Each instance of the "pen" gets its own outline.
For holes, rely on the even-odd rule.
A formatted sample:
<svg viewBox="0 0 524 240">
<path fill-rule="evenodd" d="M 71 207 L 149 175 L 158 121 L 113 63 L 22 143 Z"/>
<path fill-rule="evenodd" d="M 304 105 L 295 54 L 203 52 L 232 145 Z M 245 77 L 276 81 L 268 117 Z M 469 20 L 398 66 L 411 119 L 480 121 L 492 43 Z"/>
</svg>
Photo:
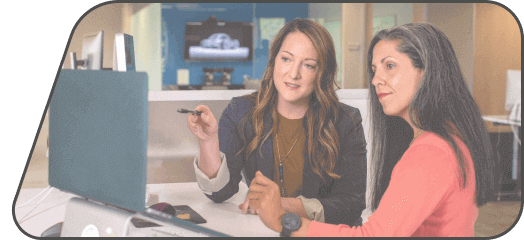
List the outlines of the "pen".
<svg viewBox="0 0 524 240">
<path fill-rule="evenodd" d="M 197 116 L 201 115 L 202 111 L 196 111 L 185 109 L 178 109 L 177 112 L 182 113 L 187 113 L 196 114 Z"/>
</svg>

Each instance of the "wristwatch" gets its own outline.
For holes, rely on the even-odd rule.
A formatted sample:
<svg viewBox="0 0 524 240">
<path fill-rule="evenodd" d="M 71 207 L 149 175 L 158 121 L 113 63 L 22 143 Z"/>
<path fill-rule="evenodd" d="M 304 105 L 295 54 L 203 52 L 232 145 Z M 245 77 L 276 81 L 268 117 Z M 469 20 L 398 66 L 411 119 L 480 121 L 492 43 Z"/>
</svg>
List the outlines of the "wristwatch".
<svg viewBox="0 0 524 240">
<path fill-rule="evenodd" d="M 297 214 L 293 213 L 289 213 L 285 214 L 281 221 L 281 223 L 283 227 L 282 231 L 280 235 L 282 237 L 290 237 L 291 233 L 298 230 L 300 228 L 301 224 L 301 219 Z"/>
</svg>

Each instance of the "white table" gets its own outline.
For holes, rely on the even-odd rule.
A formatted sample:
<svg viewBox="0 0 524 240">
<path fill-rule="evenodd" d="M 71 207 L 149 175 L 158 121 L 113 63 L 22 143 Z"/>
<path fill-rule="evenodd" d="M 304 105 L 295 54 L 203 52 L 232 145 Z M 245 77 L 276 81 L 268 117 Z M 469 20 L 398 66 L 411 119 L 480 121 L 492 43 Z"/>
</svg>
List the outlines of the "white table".
<svg viewBox="0 0 524 240">
<path fill-rule="evenodd" d="M 494 122 L 495 123 L 508 125 L 521 126 L 521 122 L 509 120 L 507 115 L 486 115 L 481 117 L 486 121 Z"/>
<path fill-rule="evenodd" d="M 225 202 L 217 204 L 206 197 L 199 188 L 196 182 L 184 183 L 148 184 L 150 194 L 158 196 L 158 202 L 166 202 L 172 205 L 188 205 L 206 219 L 207 223 L 198 225 L 204 227 L 232 236 L 244 237 L 245 236 L 269 236 L 278 237 L 279 233 L 274 232 L 265 226 L 256 215 L 247 214 L 243 215 L 238 207 L 244 200 L 248 189 L 246 185 L 241 182 L 239 192 Z M 19 224 L 22 229 L 31 235 L 38 237 L 47 229 L 57 223 L 63 221 L 68 200 L 76 195 L 62 192 L 54 188 L 52 191 L 30 215 L 27 219 Z M 44 188 L 36 189 L 22 189 L 17 200 L 17 205 L 26 202 L 41 192 Z M 45 194 L 43 194 L 30 203 L 15 210 L 17 219 L 26 215 Z"/>
</svg>

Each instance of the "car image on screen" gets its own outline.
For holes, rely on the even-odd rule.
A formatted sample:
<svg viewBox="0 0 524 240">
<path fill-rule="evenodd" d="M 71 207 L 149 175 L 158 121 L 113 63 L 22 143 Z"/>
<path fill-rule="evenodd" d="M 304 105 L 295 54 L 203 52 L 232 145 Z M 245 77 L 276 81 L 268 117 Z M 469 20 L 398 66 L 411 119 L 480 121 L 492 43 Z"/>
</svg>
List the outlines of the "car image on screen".
<svg viewBox="0 0 524 240">
<path fill-rule="evenodd" d="M 229 49 L 234 49 L 240 47 L 240 43 L 239 40 L 235 39 L 231 39 L 229 35 L 224 33 L 215 33 L 210 36 L 206 39 L 204 39 L 200 42 L 200 46 L 207 48 Z"/>
</svg>

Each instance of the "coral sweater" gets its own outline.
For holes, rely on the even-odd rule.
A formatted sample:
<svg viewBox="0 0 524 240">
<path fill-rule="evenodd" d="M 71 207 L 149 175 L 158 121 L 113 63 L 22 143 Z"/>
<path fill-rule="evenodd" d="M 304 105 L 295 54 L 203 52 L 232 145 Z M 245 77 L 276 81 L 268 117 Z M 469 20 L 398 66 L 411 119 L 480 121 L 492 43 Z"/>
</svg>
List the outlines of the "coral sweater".
<svg viewBox="0 0 524 240">
<path fill-rule="evenodd" d="M 393 170 L 390 183 L 376 211 L 371 215 L 366 223 L 359 227 L 350 227 L 346 225 L 333 225 L 312 221 L 308 229 L 307 236 L 347 236 L 356 237 L 369 236 L 402 237 L 408 236 L 419 237 L 423 236 L 438 237 L 460 237 L 474 237 L 474 224 L 478 215 L 478 209 L 475 196 L 475 172 L 470 153 L 465 144 L 457 138 L 455 139 L 462 153 L 464 161 L 467 165 L 467 183 L 466 188 L 461 188 L 462 179 L 459 181 L 459 170 L 457 159 L 451 146 L 444 140 L 434 133 L 425 132 L 417 138 L 404 154 Z"/>
</svg>

